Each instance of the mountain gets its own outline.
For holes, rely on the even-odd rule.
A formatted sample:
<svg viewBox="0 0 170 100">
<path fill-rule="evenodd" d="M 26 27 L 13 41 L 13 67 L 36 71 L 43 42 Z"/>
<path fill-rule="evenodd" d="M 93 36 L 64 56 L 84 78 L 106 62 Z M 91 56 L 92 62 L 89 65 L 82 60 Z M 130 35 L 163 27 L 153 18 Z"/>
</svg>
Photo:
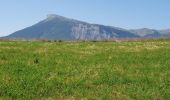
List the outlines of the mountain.
<svg viewBox="0 0 170 100">
<path fill-rule="evenodd" d="M 129 31 L 143 38 L 157 38 L 166 37 L 170 37 L 170 30 L 159 30 L 144 28 L 140 29 L 132 30 L 129 30 Z"/>
<path fill-rule="evenodd" d="M 134 38 L 138 37 L 138 36 L 132 33 L 127 30 L 113 27 L 109 26 L 99 25 L 95 24 L 91 24 L 84 22 L 72 19 L 71 19 L 56 15 L 48 15 L 46 19 L 32 26 L 16 32 L 6 37 L 9 38 L 16 38 L 35 39 L 62 39 L 66 40 L 81 39 L 98 39 L 96 40 L 102 39 L 121 38 Z"/>
<path fill-rule="evenodd" d="M 49 14 L 51 15 L 47 15 L 47 18 L 38 23 L 34 25 L 18 31 L 13 33 L 5 38 L 11 38 L 22 39 L 20 38 L 27 39 L 52 39 L 71 40 L 98 40 L 105 39 L 124 38 L 131 38 L 150 37 L 156 37 L 169 36 L 170 34 L 170 30 L 162 30 L 160 31 L 148 29 L 144 29 L 128 30 L 120 28 L 109 26 L 100 25 L 96 24 L 92 24 L 85 22 L 76 20 L 53 14 Z"/>
</svg>

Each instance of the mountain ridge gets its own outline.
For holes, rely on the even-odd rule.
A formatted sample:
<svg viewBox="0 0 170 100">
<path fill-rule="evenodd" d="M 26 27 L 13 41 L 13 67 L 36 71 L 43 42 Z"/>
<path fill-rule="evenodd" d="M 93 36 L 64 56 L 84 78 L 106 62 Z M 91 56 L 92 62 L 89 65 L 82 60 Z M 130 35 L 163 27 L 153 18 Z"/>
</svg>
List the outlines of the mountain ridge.
<svg viewBox="0 0 170 100">
<path fill-rule="evenodd" d="M 100 40 L 105 39 L 124 38 L 153 38 L 166 37 L 170 37 L 170 29 L 162 30 L 158 30 L 145 28 L 141 29 L 135 29 L 129 30 L 121 28 L 110 26 L 103 25 L 97 24 L 93 24 L 86 22 L 73 19 L 57 15 L 53 14 L 49 14 L 46 19 L 39 22 L 38 23 L 31 26 L 15 32 L 6 37 L 6 38 L 10 38 L 21 39 L 19 38 L 28 39 L 52 39 L 71 40 Z"/>
</svg>

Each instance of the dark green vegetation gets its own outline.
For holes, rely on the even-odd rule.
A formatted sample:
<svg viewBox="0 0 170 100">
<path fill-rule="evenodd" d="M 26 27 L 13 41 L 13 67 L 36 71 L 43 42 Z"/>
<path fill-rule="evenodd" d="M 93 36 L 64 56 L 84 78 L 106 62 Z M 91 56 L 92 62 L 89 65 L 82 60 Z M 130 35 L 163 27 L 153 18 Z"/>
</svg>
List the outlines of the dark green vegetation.
<svg viewBox="0 0 170 100">
<path fill-rule="evenodd" d="M 0 99 L 26 99 L 30 100 L 35 99 L 95 99 L 113 100 L 111 99 L 120 100 L 128 100 L 132 99 L 141 100 L 149 99 L 154 100 L 166 100 L 170 99 L 170 40 L 153 40 L 143 41 L 119 42 L 121 41 L 113 42 L 99 42 L 95 41 L 89 42 L 78 42 L 50 41 L 46 42 L 36 41 L 1 41 L 0 44 Z"/>
</svg>

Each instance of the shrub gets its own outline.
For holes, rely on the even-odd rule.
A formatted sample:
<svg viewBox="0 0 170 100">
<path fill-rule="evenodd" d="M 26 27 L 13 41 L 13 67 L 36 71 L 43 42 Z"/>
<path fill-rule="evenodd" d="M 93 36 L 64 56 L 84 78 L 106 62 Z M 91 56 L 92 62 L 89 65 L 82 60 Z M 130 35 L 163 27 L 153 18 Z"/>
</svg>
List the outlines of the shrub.
<svg viewBox="0 0 170 100">
<path fill-rule="evenodd" d="M 62 40 L 58 40 L 58 42 L 64 42 Z"/>
<path fill-rule="evenodd" d="M 39 64 L 39 59 L 37 58 L 34 59 L 34 64 Z"/>
</svg>

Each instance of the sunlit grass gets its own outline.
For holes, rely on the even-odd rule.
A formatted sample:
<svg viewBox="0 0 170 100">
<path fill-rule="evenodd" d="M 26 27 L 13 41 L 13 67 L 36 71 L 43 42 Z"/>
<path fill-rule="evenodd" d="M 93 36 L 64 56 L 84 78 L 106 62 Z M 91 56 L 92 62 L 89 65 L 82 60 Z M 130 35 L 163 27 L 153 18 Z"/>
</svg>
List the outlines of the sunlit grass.
<svg viewBox="0 0 170 100">
<path fill-rule="evenodd" d="M 122 41 L 114 42 L 110 41 L 102 42 L 87 42 L 65 42 L 63 41 L 59 42 L 55 41 L 50 42 L 32 41 L 1 41 L 0 44 L 0 99 L 69 99 L 113 99 L 118 100 L 135 99 L 139 100 L 148 99 L 156 100 L 154 99 L 170 99 L 170 40 L 149 40 L 147 41 Z"/>
</svg>

